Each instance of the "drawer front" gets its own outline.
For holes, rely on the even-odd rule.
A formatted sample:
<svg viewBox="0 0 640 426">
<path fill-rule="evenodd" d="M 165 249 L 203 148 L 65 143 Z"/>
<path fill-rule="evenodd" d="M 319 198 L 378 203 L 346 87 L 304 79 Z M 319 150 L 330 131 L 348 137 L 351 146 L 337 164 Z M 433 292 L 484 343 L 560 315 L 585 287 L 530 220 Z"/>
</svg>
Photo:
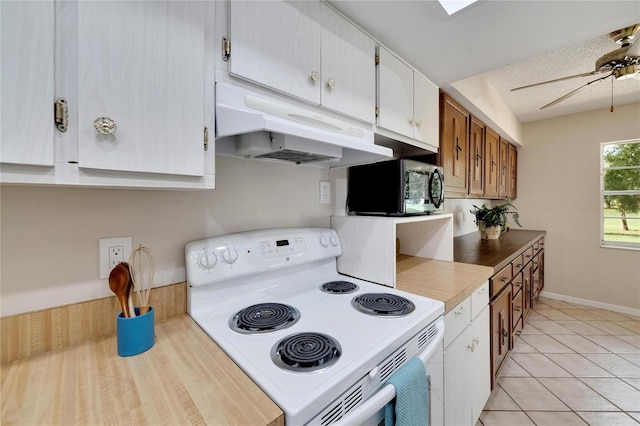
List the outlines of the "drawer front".
<svg viewBox="0 0 640 426">
<path fill-rule="evenodd" d="M 483 309 L 488 305 L 489 301 L 489 284 L 487 280 L 481 287 L 474 291 L 471 295 L 471 320 L 474 320 Z"/>
<path fill-rule="evenodd" d="M 523 252 L 523 266 L 525 266 L 532 260 L 533 256 L 533 246 L 531 246 Z"/>
<path fill-rule="evenodd" d="M 544 247 L 544 238 L 540 238 L 535 244 L 534 242 L 534 252 L 536 253 L 543 249 Z"/>
<path fill-rule="evenodd" d="M 468 297 L 444 316 L 445 329 L 444 340 L 444 347 L 447 348 L 449 344 L 453 342 L 460 333 L 470 324 L 471 318 L 471 297 Z"/>
<path fill-rule="evenodd" d="M 512 281 L 513 287 L 513 292 L 514 294 L 518 293 L 518 291 L 522 289 L 523 283 L 523 274 L 522 272 L 518 272 L 515 276 Z"/>
<path fill-rule="evenodd" d="M 513 271 L 512 271 L 514 275 L 521 271 L 524 266 L 523 254 L 522 256 L 522 254 L 518 256 L 511 262 Z"/>
<path fill-rule="evenodd" d="M 490 297 L 492 298 L 496 296 L 511 280 L 512 276 L 512 265 L 510 264 L 504 268 L 492 277 L 490 281 Z"/>
</svg>

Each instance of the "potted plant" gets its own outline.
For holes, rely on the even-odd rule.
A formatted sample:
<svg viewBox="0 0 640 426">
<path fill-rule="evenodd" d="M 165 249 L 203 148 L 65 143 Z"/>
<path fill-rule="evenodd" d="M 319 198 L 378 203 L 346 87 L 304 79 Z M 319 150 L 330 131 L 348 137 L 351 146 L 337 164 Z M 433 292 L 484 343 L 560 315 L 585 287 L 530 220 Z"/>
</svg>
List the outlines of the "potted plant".
<svg viewBox="0 0 640 426">
<path fill-rule="evenodd" d="M 512 219 L 518 226 L 523 227 L 519 222 L 519 215 L 514 205 L 508 200 L 503 203 L 491 208 L 484 204 L 480 207 L 473 205 L 474 209 L 469 211 L 475 216 L 475 222 L 481 232 L 482 239 L 497 239 L 502 231 L 506 229 L 506 224 L 508 215 L 511 215 Z"/>
</svg>

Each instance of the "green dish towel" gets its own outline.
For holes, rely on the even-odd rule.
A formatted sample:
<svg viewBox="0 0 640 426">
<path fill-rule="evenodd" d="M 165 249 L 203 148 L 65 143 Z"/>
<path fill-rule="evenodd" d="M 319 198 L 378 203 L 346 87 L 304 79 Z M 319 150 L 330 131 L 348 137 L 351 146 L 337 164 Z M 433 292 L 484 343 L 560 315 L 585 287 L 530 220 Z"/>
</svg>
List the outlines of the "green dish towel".
<svg viewBox="0 0 640 426">
<path fill-rule="evenodd" d="M 395 400 L 388 403 L 385 407 L 385 426 L 429 426 L 429 396 L 427 380 L 425 368 L 422 362 L 417 358 L 413 358 L 406 363 L 403 367 L 392 375 L 386 384 L 393 384 L 395 388 L 396 396 Z"/>
</svg>

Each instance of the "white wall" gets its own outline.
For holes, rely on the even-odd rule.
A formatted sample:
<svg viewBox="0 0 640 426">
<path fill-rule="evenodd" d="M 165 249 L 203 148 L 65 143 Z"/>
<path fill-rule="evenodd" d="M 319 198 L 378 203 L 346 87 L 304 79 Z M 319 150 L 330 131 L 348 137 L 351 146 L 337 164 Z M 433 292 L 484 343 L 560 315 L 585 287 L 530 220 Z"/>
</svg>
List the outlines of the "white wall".
<svg viewBox="0 0 640 426">
<path fill-rule="evenodd" d="M 185 281 L 184 246 L 189 241 L 211 236 L 259 228 L 290 226 L 329 226 L 333 206 L 319 204 L 319 182 L 329 178 L 329 170 L 252 160 L 216 157 L 216 189 L 211 191 L 166 191 L 4 186 L 0 188 L 1 211 L 0 290 L 2 316 L 97 298 L 110 295 L 107 279 L 99 279 L 98 239 L 107 237 L 132 236 L 133 248 L 142 243 L 151 248 L 156 256 L 156 286 Z"/>
<path fill-rule="evenodd" d="M 640 309 L 640 251 L 600 248 L 599 241 L 601 200 L 599 199 L 600 177 L 599 167 L 600 143 L 640 138 L 640 103 L 616 107 L 613 114 L 608 109 L 523 124 L 524 145 L 518 152 L 518 197 L 516 201 L 522 222 L 528 229 L 547 229 L 547 237 L 545 241 L 545 291 L 559 295 L 634 309 Z"/>
</svg>

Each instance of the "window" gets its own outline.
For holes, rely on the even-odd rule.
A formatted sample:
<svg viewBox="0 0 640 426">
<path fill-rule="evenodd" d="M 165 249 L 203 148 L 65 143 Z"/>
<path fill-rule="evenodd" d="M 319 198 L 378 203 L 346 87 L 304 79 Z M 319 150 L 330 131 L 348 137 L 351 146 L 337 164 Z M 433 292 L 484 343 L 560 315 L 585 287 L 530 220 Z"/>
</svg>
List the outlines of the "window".
<svg viewBox="0 0 640 426">
<path fill-rule="evenodd" d="M 601 144 L 601 200 L 602 204 L 601 215 L 601 246 L 631 248 L 640 249 L 640 140 L 627 141 Z"/>
</svg>

